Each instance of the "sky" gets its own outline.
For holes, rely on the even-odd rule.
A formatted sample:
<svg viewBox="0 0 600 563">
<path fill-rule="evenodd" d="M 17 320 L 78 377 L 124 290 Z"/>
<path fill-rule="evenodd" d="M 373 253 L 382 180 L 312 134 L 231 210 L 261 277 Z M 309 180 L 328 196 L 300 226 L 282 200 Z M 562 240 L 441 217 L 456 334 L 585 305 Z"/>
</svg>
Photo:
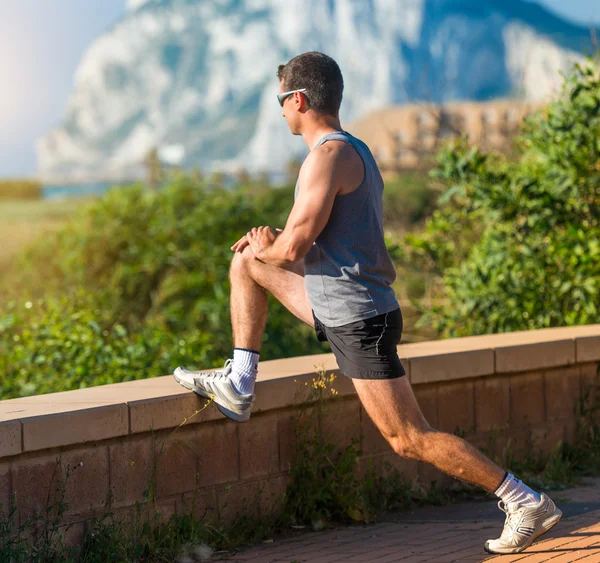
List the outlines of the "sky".
<svg viewBox="0 0 600 563">
<path fill-rule="evenodd" d="M 100 35 L 122 16 L 125 10 L 126 0 L 0 0 L 0 178 L 12 177 L 21 178 L 34 176 L 36 171 L 35 152 L 35 140 L 59 123 L 64 114 L 68 96 L 72 90 L 74 74 L 85 49 Z M 585 24 L 600 23 L 600 0 L 539 0 L 542 4 L 568 19 Z M 132 4 L 142 0 L 129 0 Z"/>
</svg>

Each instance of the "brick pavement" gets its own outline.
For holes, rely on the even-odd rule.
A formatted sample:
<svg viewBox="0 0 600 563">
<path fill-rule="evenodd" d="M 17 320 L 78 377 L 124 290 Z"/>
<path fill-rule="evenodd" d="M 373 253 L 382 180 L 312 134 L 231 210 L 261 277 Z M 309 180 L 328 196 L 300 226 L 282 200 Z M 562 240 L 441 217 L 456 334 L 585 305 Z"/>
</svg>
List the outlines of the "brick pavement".
<svg viewBox="0 0 600 563">
<path fill-rule="evenodd" d="M 223 555 L 220 560 L 244 563 L 332 563 L 339 562 L 368 563 L 471 563 L 492 561 L 496 563 L 536 563 L 549 561 L 556 563 L 582 562 L 587 563 L 600 563 L 600 479 L 587 479 L 584 486 L 563 491 L 556 491 L 550 494 L 565 513 L 562 521 L 527 550 L 517 555 L 494 556 L 484 553 L 483 546 L 487 539 L 497 537 L 501 532 L 504 516 L 492 502 L 425 508 L 393 515 L 386 521 L 367 526 L 356 526 L 303 534 L 297 537 L 279 540 L 253 547 L 235 554 Z"/>
</svg>

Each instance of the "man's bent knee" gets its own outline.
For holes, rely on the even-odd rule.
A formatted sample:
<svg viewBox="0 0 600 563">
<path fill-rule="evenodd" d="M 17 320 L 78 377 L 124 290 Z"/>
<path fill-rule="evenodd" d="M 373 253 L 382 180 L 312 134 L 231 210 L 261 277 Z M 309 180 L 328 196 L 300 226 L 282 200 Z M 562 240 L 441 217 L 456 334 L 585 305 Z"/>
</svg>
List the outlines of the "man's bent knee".
<svg viewBox="0 0 600 563">
<path fill-rule="evenodd" d="M 237 274 L 247 274 L 251 265 L 250 261 L 254 259 L 254 255 L 250 247 L 248 246 L 243 249 L 243 252 L 235 252 L 230 263 L 230 276 Z"/>
</svg>

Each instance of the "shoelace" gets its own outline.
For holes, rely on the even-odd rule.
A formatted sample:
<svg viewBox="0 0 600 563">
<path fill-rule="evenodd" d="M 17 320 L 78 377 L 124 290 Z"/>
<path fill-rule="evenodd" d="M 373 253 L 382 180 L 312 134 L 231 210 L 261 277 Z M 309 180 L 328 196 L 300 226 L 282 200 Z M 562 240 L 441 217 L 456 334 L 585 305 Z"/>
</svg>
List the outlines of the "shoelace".
<svg viewBox="0 0 600 563">
<path fill-rule="evenodd" d="M 234 361 L 231 359 L 227 359 L 222 370 L 218 370 L 214 372 L 212 372 L 211 377 L 215 379 L 224 379 L 228 377 L 229 375 L 230 374 L 226 372 L 226 368 Z"/>
<path fill-rule="evenodd" d="M 518 507 L 510 511 L 503 501 L 499 501 L 498 506 L 506 515 L 506 519 L 504 528 L 501 537 L 513 534 L 518 520 L 517 517 L 520 511 Z"/>
<path fill-rule="evenodd" d="M 226 368 L 234 361 L 231 359 L 227 359 L 222 370 L 218 370 L 210 372 L 211 371 L 202 372 L 198 372 L 198 377 L 208 377 L 214 379 L 222 379 L 226 378 L 230 374 L 226 373 Z"/>
</svg>

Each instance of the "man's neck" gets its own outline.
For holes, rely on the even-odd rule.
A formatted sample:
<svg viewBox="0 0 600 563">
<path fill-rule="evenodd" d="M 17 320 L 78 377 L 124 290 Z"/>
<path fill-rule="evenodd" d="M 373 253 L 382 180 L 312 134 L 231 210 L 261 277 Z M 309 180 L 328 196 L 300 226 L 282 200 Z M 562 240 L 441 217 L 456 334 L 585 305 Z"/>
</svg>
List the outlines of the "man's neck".
<svg viewBox="0 0 600 563">
<path fill-rule="evenodd" d="M 326 135 L 338 131 L 342 131 L 340 120 L 338 118 L 330 117 L 326 117 L 314 122 L 308 130 L 302 134 L 303 137 L 310 150 L 313 150 L 321 138 Z"/>
</svg>

